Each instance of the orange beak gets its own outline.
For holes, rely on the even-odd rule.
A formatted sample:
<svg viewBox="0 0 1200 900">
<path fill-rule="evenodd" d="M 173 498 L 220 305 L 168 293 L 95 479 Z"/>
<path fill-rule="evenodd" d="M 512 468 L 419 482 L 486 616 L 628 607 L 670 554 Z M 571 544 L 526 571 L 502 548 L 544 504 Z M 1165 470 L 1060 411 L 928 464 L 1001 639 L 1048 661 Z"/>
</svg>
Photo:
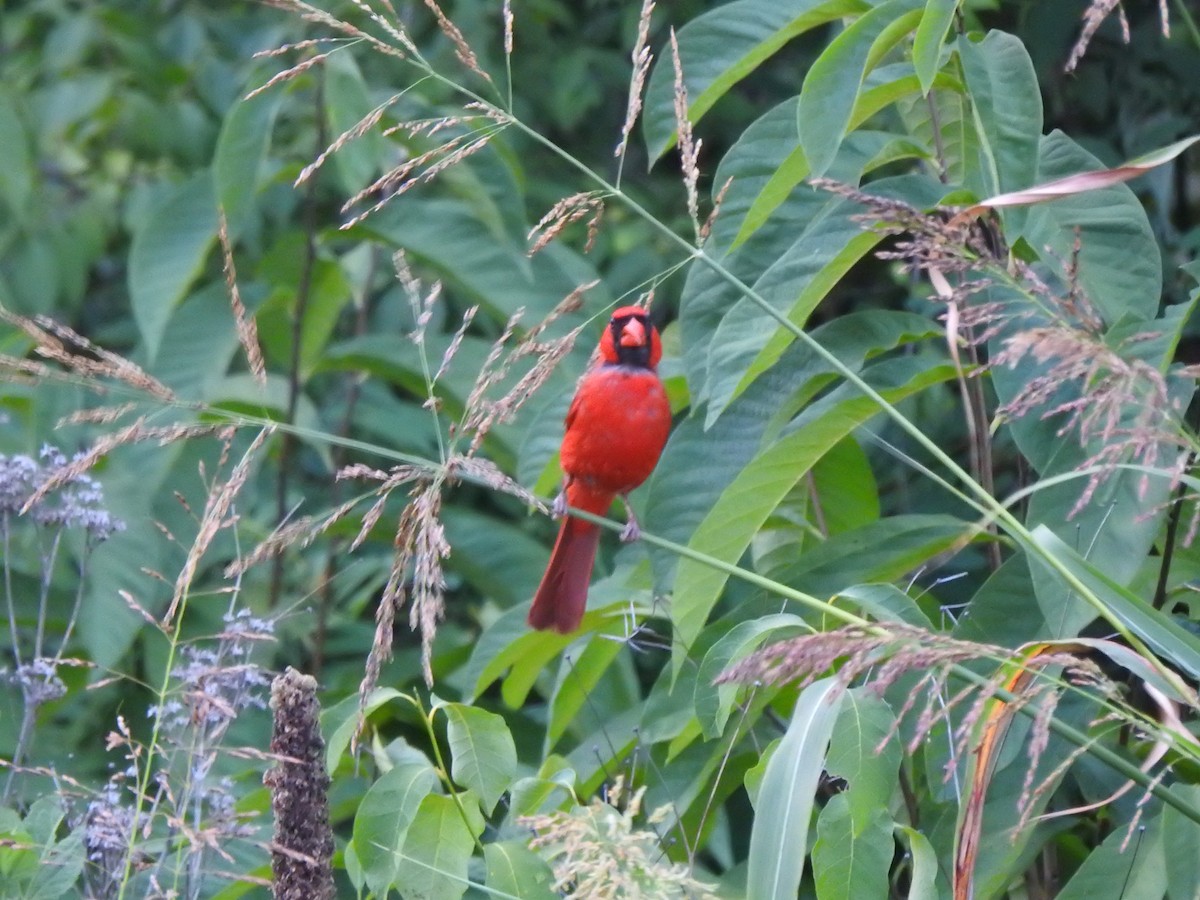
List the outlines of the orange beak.
<svg viewBox="0 0 1200 900">
<path fill-rule="evenodd" d="M 630 319 L 622 329 L 620 337 L 620 345 L 623 347 L 641 347 L 647 345 L 647 338 L 645 326 L 639 319 Z"/>
</svg>

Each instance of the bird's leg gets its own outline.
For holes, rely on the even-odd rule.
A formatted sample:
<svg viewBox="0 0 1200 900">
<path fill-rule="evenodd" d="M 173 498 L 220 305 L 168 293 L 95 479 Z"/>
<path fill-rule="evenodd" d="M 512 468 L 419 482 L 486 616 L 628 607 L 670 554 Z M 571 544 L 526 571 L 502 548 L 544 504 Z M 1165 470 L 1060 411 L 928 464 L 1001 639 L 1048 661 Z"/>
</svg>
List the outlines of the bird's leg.
<svg viewBox="0 0 1200 900">
<path fill-rule="evenodd" d="M 621 495 L 621 500 L 626 510 L 627 523 L 620 536 L 621 541 L 627 543 L 640 539 L 641 533 L 640 527 L 633 509 L 625 495 Z"/>
</svg>

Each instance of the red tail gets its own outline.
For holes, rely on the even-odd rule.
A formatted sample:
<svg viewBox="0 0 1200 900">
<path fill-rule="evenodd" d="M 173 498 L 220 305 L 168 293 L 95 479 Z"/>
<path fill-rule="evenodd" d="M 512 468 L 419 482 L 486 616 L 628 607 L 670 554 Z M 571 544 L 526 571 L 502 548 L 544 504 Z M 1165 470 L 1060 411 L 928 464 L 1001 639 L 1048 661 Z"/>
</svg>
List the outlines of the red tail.
<svg viewBox="0 0 1200 900">
<path fill-rule="evenodd" d="M 531 627 L 539 630 L 551 628 L 564 634 L 576 631 L 584 615 L 589 584 L 600 535 L 599 527 L 583 520 L 567 517 L 563 521 L 547 568 L 533 601 L 527 620 Z"/>
</svg>

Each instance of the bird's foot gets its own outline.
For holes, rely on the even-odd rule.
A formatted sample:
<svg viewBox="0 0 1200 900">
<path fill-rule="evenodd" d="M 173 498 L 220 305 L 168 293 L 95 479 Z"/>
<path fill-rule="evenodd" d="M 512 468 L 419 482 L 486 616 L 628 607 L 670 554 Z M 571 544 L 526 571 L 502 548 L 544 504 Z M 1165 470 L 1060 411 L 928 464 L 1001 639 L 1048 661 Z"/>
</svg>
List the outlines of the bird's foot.
<svg viewBox="0 0 1200 900">
<path fill-rule="evenodd" d="M 568 507 L 567 499 L 565 490 L 559 492 L 554 499 L 551 506 L 551 516 L 556 519 L 564 517 L 567 513 Z"/>
<path fill-rule="evenodd" d="M 626 498 L 622 496 L 622 501 L 625 507 L 627 516 L 627 522 L 620 535 L 620 540 L 625 543 L 629 543 L 639 540 L 641 536 L 640 526 L 633 510 Z"/>
</svg>

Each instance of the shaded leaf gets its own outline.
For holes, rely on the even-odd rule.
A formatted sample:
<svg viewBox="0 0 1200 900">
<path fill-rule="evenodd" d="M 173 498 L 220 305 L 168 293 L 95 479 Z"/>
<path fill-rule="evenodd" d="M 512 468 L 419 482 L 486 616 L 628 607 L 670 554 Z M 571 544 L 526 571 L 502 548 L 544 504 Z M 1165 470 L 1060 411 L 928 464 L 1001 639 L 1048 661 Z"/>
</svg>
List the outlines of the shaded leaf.
<svg viewBox="0 0 1200 900">
<path fill-rule="evenodd" d="M 794 900 L 800 885 L 816 786 L 824 764 L 828 744 L 844 695 L 834 679 L 823 679 L 808 686 L 800 695 L 787 730 L 765 767 L 757 797 L 748 858 L 747 896 L 762 900 Z"/>
</svg>

